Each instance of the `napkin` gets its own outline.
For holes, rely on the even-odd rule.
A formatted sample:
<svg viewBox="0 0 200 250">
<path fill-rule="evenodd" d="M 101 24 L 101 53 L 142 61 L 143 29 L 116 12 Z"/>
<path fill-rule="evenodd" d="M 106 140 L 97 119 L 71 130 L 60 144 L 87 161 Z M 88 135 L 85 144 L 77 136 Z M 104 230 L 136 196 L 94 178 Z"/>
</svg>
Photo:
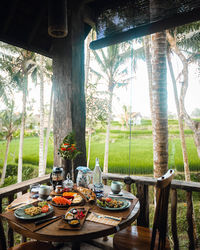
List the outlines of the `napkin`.
<svg viewBox="0 0 200 250">
<path fill-rule="evenodd" d="M 123 217 L 107 216 L 104 214 L 99 213 L 95 213 L 91 212 L 86 219 L 86 220 L 95 222 L 99 223 L 104 224 L 115 226 L 116 226 L 121 222 L 122 218 Z"/>
</svg>

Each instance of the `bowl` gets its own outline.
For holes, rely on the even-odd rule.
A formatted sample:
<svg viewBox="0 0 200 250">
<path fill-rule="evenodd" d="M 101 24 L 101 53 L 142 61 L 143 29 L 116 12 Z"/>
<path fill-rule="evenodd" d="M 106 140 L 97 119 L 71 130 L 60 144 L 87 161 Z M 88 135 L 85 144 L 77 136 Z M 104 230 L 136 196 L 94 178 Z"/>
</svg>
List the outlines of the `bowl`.
<svg viewBox="0 0 200 250">
<path fill-rule="evenodd" d="M 64 216 L 64 220 L 69 221 L 73 219 L 74 219 L 73 214 L 69 213 L 68 213 Z"/>
<path fill-rule="evenodd" d="M 71 219 L 73 220 L 69 220 L 68 223 L 71 227 L 76 227 L 80 225 L 80 220 L 78 219 Z"/>
</svg>

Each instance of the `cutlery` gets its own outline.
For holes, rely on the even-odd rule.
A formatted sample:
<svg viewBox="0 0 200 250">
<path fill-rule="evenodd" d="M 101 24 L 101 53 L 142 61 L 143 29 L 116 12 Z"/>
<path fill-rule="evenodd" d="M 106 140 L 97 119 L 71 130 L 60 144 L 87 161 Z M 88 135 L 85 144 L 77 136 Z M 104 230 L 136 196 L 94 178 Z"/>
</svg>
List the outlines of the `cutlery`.
<svg viewBox="0 0 200 250">
<path fill-rule="evenodd" d="M 50 221 L 63 216 L 64 215 L 59 215 L 61 216 L 54 216 L 50 218 L 42 219 L 44 220 L 36 221 L 35 224 L 36 226 L 42 224 L 42 223 Z"/>
<path fill-rule="evenodd" d="M 107 197 L 114 198 L 121 198 L 129 200 L 133 200 L 134 198 L 126 196 L 120 196 L 122 197 L 111 195 L 110 195 Z"/>
<path fill-rule="evenodd" d="M 108 216 L 104 216 L 104 218 L 110 219 L 118 221 L 122 220 L 120 219 Z"/>
<path fill-rule="evenodd" d="M 109 216 L 102 216 L 97 214 L 93 212 L 92 213 L 93 215 L 98 218 L 105 218 L 114 220 L 118 221 L 122 220 L 120 219 Z"/>
<path fill-rule="evenodd" d="M 19 205 L 26 204 L 28 204 L 26 202 L 22 202 L 17 204 L 10 206 L 12 205 L 8 205 L 8 209 L 12 209 L 19 206 Z"/>
</svg>

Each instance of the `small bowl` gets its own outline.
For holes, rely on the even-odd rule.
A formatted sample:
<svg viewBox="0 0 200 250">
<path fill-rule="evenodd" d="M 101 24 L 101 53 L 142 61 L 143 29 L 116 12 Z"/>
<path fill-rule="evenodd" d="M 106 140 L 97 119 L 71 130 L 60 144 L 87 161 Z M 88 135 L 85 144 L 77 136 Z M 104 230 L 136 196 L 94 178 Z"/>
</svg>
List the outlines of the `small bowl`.
<svg viewBox="0 0 200 250">
<path fill-rule="evenodd" d="M 64 215 L 64 220 L 69 221 L 73 219 L 74 219 L 73 214 L 69 213 L 66 215 Z"/>
<path fill-rule="evenodd" d="M 79 226 L 80 224 L 80 220 L 76 219 L 71 219 L 73 220 L 69 220 L 68 223 L 70 226 L 75 227 Z"/>
</svg>

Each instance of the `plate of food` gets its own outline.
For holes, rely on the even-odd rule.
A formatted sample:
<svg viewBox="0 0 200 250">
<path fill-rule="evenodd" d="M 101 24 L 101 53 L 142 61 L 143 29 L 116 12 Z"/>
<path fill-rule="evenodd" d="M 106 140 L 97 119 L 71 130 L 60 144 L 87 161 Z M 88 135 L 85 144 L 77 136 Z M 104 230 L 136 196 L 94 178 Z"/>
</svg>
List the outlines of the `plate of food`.
<svg viewBox="0 0 200 250">
<path fill-rule="evenodd" d="M 51 203 L 52 205 L 57 207 L 66 208 L 70 206 L 72 202 L 71 200 L 61 196 L 55 196 L 54 198 L 53 196 Z"/>
<path fill-rule="evenodd" d="M 45 201 L 46 202 L 39 202 L 35 205 L 33 204 L 29 204 L 19 208 L 14 212 L 15 217 L 19 218 L 17 219 L 28 220 L 34 220 L 36 219 L 45 217 L 53 213 L 54 210 L 52 206 L 50 205 Z"/>
<path fill-rule="evenodd" d="M 126 200 L 122 198 L 115 198 L 113 199 L 108 197 L 106 198 L 103 197 L 99 200 L 97 200 L 97 206 L 101 208 L 106 210 L 117 211 L 123 210 L 128 208 L 129 206 L 130 208 L 131 202 L 128 200 Z"/>
<path fill-rule="evenodd" d="M 86 201 L 92 204 L 95 203 L 96 199 L 96 196 L 94 192 L 88 188 L 86 188 L 78 186 L 77 189 L 78 192 L 83 196 L 84 196 Z"/>
</svg>

